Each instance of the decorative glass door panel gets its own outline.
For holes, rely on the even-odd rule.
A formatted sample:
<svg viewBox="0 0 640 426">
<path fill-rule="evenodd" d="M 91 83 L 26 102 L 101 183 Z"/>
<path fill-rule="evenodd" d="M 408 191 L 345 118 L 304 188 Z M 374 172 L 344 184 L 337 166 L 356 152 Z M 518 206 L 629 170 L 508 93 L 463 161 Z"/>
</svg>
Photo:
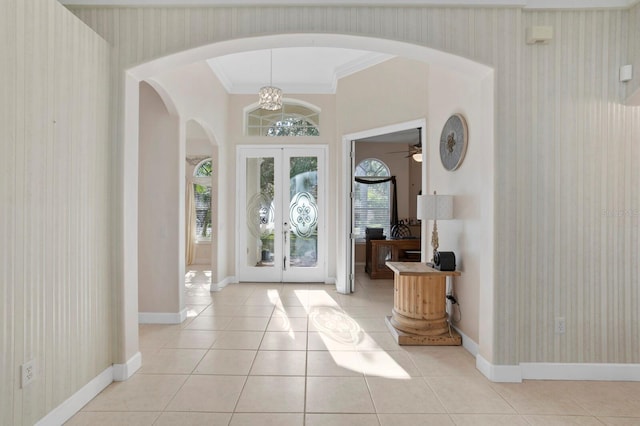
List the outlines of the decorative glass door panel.
<svg viewBox="0 0 640 426">
<path fill-rule="evenodd" d="M 326 232 L 324 228 L 324 148 L 261 148 L 239 148 L 239 189 L 238 193 L 241 219 L 240 240 L 238 256 L 239 276 L 240 281 L 325 282 L 326 275 L 323 250 Z"/>
</svg>

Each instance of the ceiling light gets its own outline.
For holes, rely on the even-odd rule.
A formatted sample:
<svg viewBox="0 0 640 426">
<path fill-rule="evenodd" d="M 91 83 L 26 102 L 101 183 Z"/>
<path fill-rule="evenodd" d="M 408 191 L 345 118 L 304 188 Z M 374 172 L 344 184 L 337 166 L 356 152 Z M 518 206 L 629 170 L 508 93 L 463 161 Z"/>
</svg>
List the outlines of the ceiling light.
<svg viewBox="0 0 640 426">
<path fill-rule="evenodd" d="M 417 162 L 422 162 L 422 154 L 421 152 L 417 152 L 412 155 L 412 159 Z"/>
<path fill-rule="evenodd" d="M 280 88 L 274 87 L 272 83 L 273 66 L 272 49 L 270 52 L 270 82 L 269 86 L 265 86 L 259 89 L 259 108 L 272 111 L 282 109 L 282 91 Z"/>
</svg>

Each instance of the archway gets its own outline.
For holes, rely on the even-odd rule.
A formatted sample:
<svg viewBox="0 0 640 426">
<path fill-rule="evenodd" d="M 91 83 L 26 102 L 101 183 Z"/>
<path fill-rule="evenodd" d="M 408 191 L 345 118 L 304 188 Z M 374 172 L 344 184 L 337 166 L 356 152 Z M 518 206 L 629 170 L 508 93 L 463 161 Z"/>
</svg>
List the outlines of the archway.
<svg viewBox="0 0 640 426">
<path fill-rule="evenodd" d="M 137 182 L 138 166 L 137 156 L 138 144 L 138 119 L 137 106 L 139 82 L 151 78 L 160 71 L 166 71 L 188 64 L 218 56 L 245 51 L 280 47 L 337 47 L 376 51 L 420 61 L 440 69 L 452 71 L 468 79 L 481 95 L 478 102 L 490 99 L 484 106 L 485 112 L 484 118 L 490 125 L 479 127 L 479 138 L 487 152 L 493 154 L 493 69 L 464 58 L 419 45 L 376 38 L 330 34 L 284 34 L 278 35 L 230 40 L 192 49 L 148 62 L 129 69 L 125 74 L 124 161 L 124 180 Z M 486 359 L 491 359 L 494 326 L 491 301 L 493 297 L 493 257 L 492 234 L 489 243 L 488 259 L 482 259 L 490 266 L 484 276 L 479 278 L 480 305 L 478 319 L 478 346 L 474 351 L 487 353 Z M 137 265 L 131 256 L 137 253 L 137 242 L 125 238 L 123 250 L 125 258 L 131 259 L 124 265 L 124 289 L 125 299 L 137 290 Z M 137 211 L 138 185 L 124 185 L 124 225 L 125 235 L 138 230 L 137 216 L 130 213 Z M 338 149 L 329 154 L 329 161 L 342 166 L 336 169 L 340 188 L 344 188 L 343 182 L 349 180 L 347 162 L 342 151 Z M 336 257 L 335 274 L 338 280 L 347 279 L 345 244 L 336 244 Z M 137 326 L 137 304 L 125 302 L 125 328 L 131 333 Z M 489 208 L 488 217 L 483 218 L 489 233 L 493 233 L 493 185 L 485 189 L 489 196 L 484 201 Z M 343 215 L 338 215 L 335 225 L 338 232 L 337 241 L 343 241 L 348 232 Z M 434 176 L 423 174 L 423 182 L 425 186 L 430 179 L 441 183 L 446 182 L 447 176 Z M 343 193 L 337 199 L 338 211 L 343 211 L 346 204 Z M 228 271 L 226 279 L 233 280 L 232 262 L 227 262 Z M 433 140 L 438 130 L 434 127 L 428 130 L 432 136 L 426 138 Z M 221 217 L 221 224 L 228 218 Z M 491 161 L 491 177 L 493 168 Z"/>
</svg>

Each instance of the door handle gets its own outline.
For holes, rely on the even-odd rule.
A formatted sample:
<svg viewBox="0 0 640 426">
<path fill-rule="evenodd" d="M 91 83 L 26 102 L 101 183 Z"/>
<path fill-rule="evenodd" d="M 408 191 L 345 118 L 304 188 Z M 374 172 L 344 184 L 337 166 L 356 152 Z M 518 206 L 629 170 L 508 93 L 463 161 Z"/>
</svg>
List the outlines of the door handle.
<svg viewBox="0 0 640 426">
<path fill-rule="evenodd" d="M 286 265 L 287 259 L 286 255 L 285 257 L 284 255 L 283 262 L 283 270 L 286 271 L 287 269 Z"/>
</svg>

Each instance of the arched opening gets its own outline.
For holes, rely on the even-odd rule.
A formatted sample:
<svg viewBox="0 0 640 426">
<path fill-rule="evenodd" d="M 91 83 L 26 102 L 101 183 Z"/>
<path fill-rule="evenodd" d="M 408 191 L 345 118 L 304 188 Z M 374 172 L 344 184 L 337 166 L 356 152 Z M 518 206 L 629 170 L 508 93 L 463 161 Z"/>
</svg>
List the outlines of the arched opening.
<svg viewBox="0 0 640 426">
<path fill-rule="evenodd" d="M 375 38 L 327 34 L 287 34 L 225 41 L 185 51 L 131 68 L 126 72 L 124 143 L 124 180 L 137 181 L 138 169 L 138 113 L 132 106 L 138 104 L 138 82 L 154 77 L 159 70 L 168 70 L 214 57 L 236 52 L 279 47 L 323 46 L 362 49 L 394 55 L 427 64 L 435 70 L 445 70 L 456 73 L 461 80 L 467 80 L 475 92 L 473 110 L 482 109 L 484 113 L 476 119 L 484 122 L 476 128 L 477 136 L 476 149 L 484 151 L 491 159 L 491 164 L 484 164 L 488 171 L 482 182 L 491 181 L 493 170 L 492 158 L 493 148 L 493 74 L 490 68 L 472 61 L 423 46 Z M 473 218 L 478 228 L 484 226 L 488 246 L 482 247 L 487 256 L 479 261 L 486 267 L 478 279 L 479 308 L 475 318 L 477 335 L 473 336 L 480 347 L 475 350 L 484 351 L 491 358 L 493 329 L 491 300 L 493 293 L 493 186 L 489 184 L 481 194 L 475 193 L 461 202 L 466 203 L 481 199 L 482 206 L 474 211 L 483 211 L 483 216 Z M 333 174 L 329 184 L 335 191 L 333 205 L 339 213 L 331 225 L 338 231 L 329 243 L 336 256 L 329 265 L 337 283 L 347 279 L 346 239 L 349 232 L 345 213 L 347 204 L 345 187 L 349 177 L 348 161 L 344 155 L 344 145 L 329 147 L 329 162 L 333 164 Z M 233 238 L 235 222 L 233 206 L 219 212 L 219 227 L 225 230 L 220 236 L 219 247 L 226 251 L 218 256 L 218 275 L 214 278 L 219 286 L 234 281 L 234 277 Z M 451 184 L 451 176 L 427 167 L 426 161 L 423 165 L 423 187 L 437 186 L 452 191 L 460 189 L 480 168 L 468 168 L 468 176 Z M 138 185 L 124 185 L 124 221 L 125 235 L 139 226 L 137 218 L 129 212 L 138 210 Z M 231 170 L 235 153 L 233 144 L 218 144 L 221 176 Z M 136 262 L 125 262 L 124 278 L 125 296 L 137 287 Z M 133 331 L 137 325 L 137 306 L 126 303 L 125 327 Z M 220 200 L 233 200 L 233 189 L 225 182 L 217 182 Z M 124 258 L 137 251 L 137 243 L 124 237 Z M 456 95 L 455 100 L 442 109 L 441 116 L 466 107 L 454 104 L 460 99 Z M 366 129 L 357 128 L 335 128 L 337 138 Z M 434 124 L 428 129 L 427 141 L 435 141 L 440 130 L 438 124 Z M 216 128 L 214 132 L 222 132 L 220 140 L 225 140 L 224 130 Z M 423 100 L 433 105 L 438 103 L 434 96 L 433 100 Z M 436 96 L 448 96 L 445 92 Z M 427 123 L 438 123 L 437 119 Z"/>
</svg>

